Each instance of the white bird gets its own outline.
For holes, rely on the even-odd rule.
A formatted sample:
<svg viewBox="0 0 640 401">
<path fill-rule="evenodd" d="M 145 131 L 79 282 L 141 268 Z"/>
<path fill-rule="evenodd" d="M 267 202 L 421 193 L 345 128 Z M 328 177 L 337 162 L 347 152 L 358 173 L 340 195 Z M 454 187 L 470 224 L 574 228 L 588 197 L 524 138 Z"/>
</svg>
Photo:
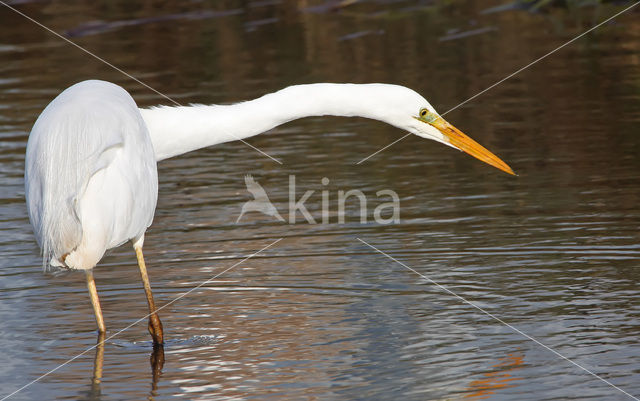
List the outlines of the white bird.
<svg viewBox="0 0 640 401">
<path fill-rule="evenodd" d="M 155 343 L 163 344 L 162 326 L 156 311 L 142 251 L 144 235 L 154 216 L 158 188 L 156 162 L 201 148 L 257 135 L 289 121 L 310 116 L 357 116 L 380 120 L 421 137 L 434 140 L 463 151 L 510 174 L 514 174 L 509 166 L 444 120 L 424 98 L 414 91 L 402 86 L 383 84 L 336 84 L 326 83 L 291 86 L 251 101 L 230 105 L 197 105 L 174 107 L 163 106 L 140 110 L 131 96 L 121 87 L 104 81 L 90 80 L 73 85 L 56 97 L 44 110 L 35 123 L 28 140 L 25 167 L 25 190 L 29 217 L 46 264 L 85 271 L 99 332 L 104 333 L 105 327 L 92 271 L 107 250 L 131 240 L 135 250 L 150 311 L 149 330 Z"/>
<path fill-rule="evenodd" d="M 236 225 L 245 213 L 255 211 L 271 216 L 275 217 L 282 222 L 286 222 L 279 213 L 268 197 L 267 193 L 261 185 L 255 181 L 251 175 L 245 175 L 245 183 L 248 191 L 253 195 L 254 199 L 244 203 L 241 212 L 236 221 Z"/>
</svg>

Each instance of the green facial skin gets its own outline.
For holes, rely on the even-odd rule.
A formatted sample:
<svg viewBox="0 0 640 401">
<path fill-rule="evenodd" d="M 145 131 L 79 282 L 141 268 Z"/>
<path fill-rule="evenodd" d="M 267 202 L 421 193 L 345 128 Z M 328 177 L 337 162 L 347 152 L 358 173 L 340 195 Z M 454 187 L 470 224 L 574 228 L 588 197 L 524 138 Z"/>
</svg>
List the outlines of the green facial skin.
<svg viewBox="0 0 640 401">
<path fill-rule="evenodd" d="M 421 109 L 418 117 L 414 117 L 420 121 L 430 124 L 434 122 L 440 117 L 426 109 Z"/>
</svg>

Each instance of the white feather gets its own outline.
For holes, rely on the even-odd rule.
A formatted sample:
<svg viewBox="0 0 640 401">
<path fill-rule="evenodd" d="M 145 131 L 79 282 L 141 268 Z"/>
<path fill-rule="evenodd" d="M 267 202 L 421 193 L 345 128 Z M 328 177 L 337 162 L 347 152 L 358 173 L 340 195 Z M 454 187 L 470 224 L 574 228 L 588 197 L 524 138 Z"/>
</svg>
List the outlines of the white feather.
<svg viewBox="0 0 640 401">
<path fill-rule="evenodd" d="M 435 112 L 429 103 L 415 91 L 402 86 L 386 84 L 342 84 L 321 83 L 291 86 L 253 100 L 231 105 L 196 105 L 176 107 L 163 106 L 140 110 L 149 130 L 158 161 L 205 147 L 255 136 L 287 122 L 304 117 L 329 115 L 350 117 L 357 116 L 379 120 L 417 134 L 430 126 L 416 121 L 413 117 L 418 115 L 420 109 L 426 107 Z M 436 136 L 441 134 L 433 128 Z"/>
<path fill-rule="evenodd" d="M 43 251 L 44 262 L 80 269 L 91 269 L 100 259 L 106 250 L 142 236 L 152 220 L 157 199 L 157 173 L 154 153 L 146 126 L 133 99 L 125 90 L 116 85 L 101 81 L 84 81 L 64 91 L 47 106 L 34 125 L 28 141 L 25 171 L 25 184 L 28 212 L 38 241 Z"/>
<path fill-rule="evenodd" d="M 65 90 L 48 105 L 36 121 L 28 140 L 25 171 L 25 182 L 28 213 L 43 254 L 44 262 L 79 269 L 92 269 L 107 250 L 130 240 L 141 246 L 145 230 L 152 222 L 157 200 L 157 161 L 216 144 L 254 136 L 294 119 L 321 115 L 358 116 L 380 120 L 418 135 L 446 143 L 438 130 L 415 119 L 422 107 L 436 112 L 424 98 L 412 90 L 401 86 L 382 84 L 316 84 L 292 86 L 254 100 L 232 105 L 138 108 L 131 96 L 119 86 L 102 81 L 93 80 L 79 83 Z"/>
</svg>

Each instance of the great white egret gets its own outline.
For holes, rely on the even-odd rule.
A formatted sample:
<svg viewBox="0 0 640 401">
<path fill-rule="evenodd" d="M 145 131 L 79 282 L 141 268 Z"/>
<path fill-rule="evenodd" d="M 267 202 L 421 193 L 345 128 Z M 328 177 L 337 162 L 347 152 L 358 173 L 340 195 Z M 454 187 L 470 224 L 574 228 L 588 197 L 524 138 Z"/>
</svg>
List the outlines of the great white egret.
<svg viewBox="0 0 640 401">
<path fill-rule="evenodd" d="M 150 311 L 149 330 L 155 344 L 163 344 L 163 329 L 155 307 L 142 251 L 145 231 L 151 224 L 156 206 L 158 186 L 156 165 L 158 161 L 208 146 L 257 135 L 289 121 L 310 116 L 359 116 L 379 120 L 424 138 L 431 139 L 463 151 L 510 174 L 514 173 L 508 165 L 444 120 L 422 96 L 407 87 L 385 84 L 337 84 L 325 83 L 291 86 L 251 101 L 228 105 L 197 105 L 174 107 L 165 106 L 139 109 L 130 94 L 118 85 L 98 80 L 89 80 L 71 86 L 58 95 L 44 110 L 36 121 L 28 139 L 25 168 L 25 190 L 29 217 L 46 264 L 85 271 L 89 291 L 99 331 L 104 334 L 105 327 L 92 270 L 107 250 L 130 240 L 134 247 Z"/>
</svg>

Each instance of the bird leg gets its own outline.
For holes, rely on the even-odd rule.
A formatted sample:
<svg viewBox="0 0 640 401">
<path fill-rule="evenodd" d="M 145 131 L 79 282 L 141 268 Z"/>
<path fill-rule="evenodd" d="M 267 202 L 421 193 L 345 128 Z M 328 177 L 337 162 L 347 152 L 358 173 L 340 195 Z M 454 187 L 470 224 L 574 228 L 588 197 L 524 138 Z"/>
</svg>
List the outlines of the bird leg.
<svg viewBox="0 0 640 401">
<path fill-rule="evenodd" d="M 87 286 L 89 291 L 92 305 L 94 310 L 96 321 L 98 327 L 99 333 L 105 333 L 106 331 L 99 300 L 92 269 L 87 269 L 86 274 Z"/>
<path fill-rule="evenodd" d="M 137 258 L 142 280 L 148 303 L 149 309 L 149 324 L 148 328 L 155 344 L 163 345 L 163 331 L 162 324 L 157 313 L 148 276 L 141 246 L 134 246 Z"/>
<path fill-rule="evenodd" d="M 105 333 L 99 333 L 96 348 L 96 352 L 94 360 L 94 369 L 92 381 L 92 385 L 99 385 L 102 379 L 103 366 L 104 356 L 104 349 Z"/>
</svg>

